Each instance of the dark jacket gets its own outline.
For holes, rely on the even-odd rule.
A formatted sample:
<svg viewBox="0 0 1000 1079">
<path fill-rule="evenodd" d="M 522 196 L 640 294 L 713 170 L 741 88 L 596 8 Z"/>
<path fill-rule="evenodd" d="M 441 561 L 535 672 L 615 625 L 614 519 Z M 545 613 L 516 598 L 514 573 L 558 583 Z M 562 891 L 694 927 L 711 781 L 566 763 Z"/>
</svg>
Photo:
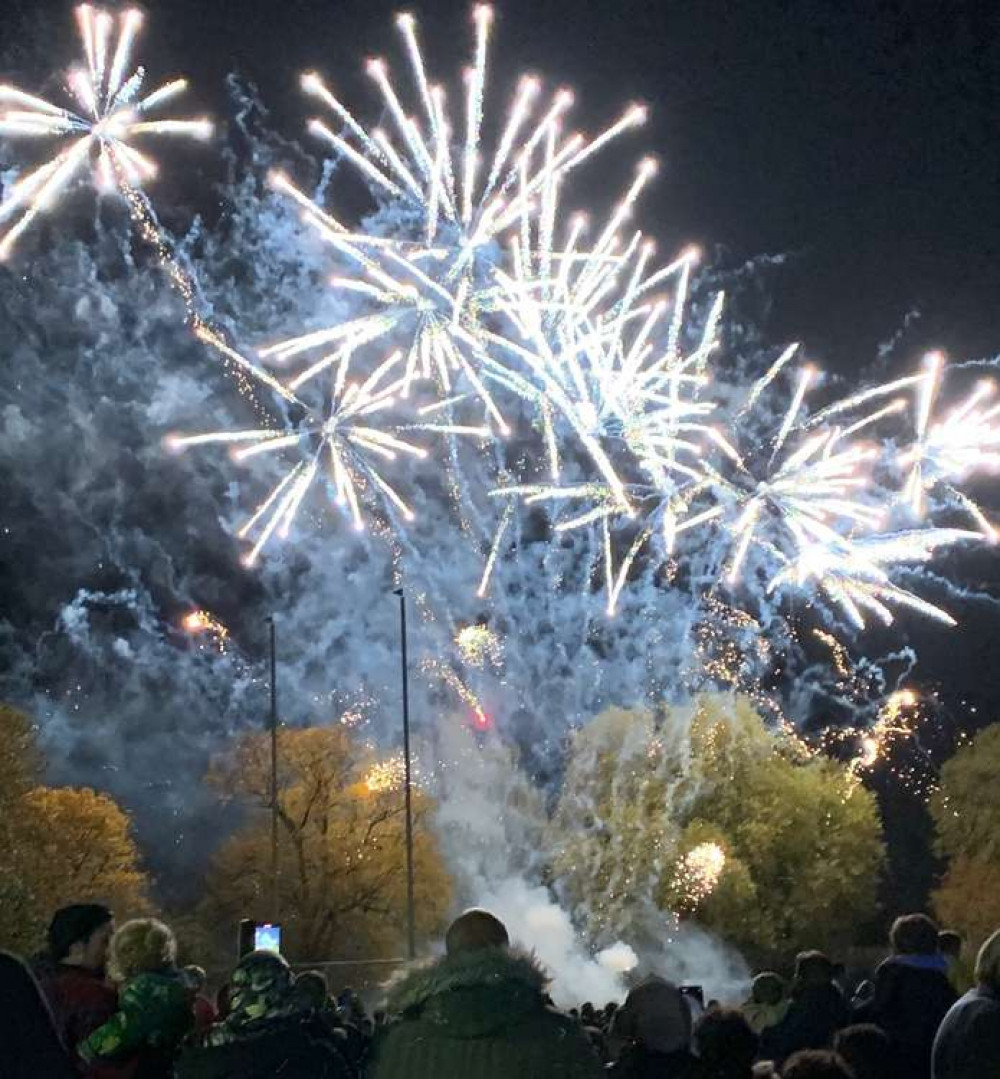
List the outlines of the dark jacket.
<svg viewBox="0 0 1000 1079">
<path fill-rule="evenodd" d="M 598 1079 L 602 1074 L 601 1064 L 579 1024 L 545 1004 L 546 977 L 533 958 L 504 949 L 488 948 L 442 958 L 405 976 L 389 997 L 389 1013 L 399 1017 L 375 1039 L 368 1074 L 371 1079 Z"/>
<path fill-rule="evenodd" d="M 886 959 L 876 971 L 874 997 L 854 1013 L 857 1021 L 874 1023 L 882 1028 L 892 1040 L 896 1072 L 900 1079 L 929 1079 L 931 1072 L 931 1051 L 939 1025 L 957 997 L 947 975 L 943 961 L 937 965 L 933 956 L 927 958 L 899 956 Z"/>
<path fill-rule="evenodd" d="M 823 1049 L 829 1047 L 836 1032 L 849 1023 L 849 1010 L 841 992 L 832 982 L 814 985 L 805 985 L 794 988 L 791 1002 L 785 1017 L 776 1025 L 765 1029 L 761 1036 L 761 1056 L 781 1063 L 793 1053 L 805 1049 Z"/>
<path fill-rule="evenodd" d="M 0 1073 L 7 1079 L 73 1079 L 76 1072 L 57 1035 L 51 1014 L 35 980 L 26 966 L 16 957 L 0 951 Z"/>
<path fill-rule="evenodd" d="M 607 1068 L 607 1075 L 616 1079 L 698 1079 L 701 1075 L 697 1060 L 692 1053 L 684 1049 L 669 1053 L 662 1053 L 648 1050 L 637 1046 L 625 1050 L 617 1062 Z"/>
<path fill-rule="evenodd" d="M 191 1046 L 183 1050 L 176 1066 L 175 1079 L 323 1079 L 353 1079 L 354 1073 L 332 1043 L 312 1021 L 291 1016 L 265 1020 L 248 1028 L 240 1038 L 218 1045 Z"/>
<path fill-rule="evenodd" d="M 135 1062 L 135 1079 L 164 1079 L 172 1075 L 173 1061 L 181 1043 L 193 1026 L 193 994 L 178 970 L 169 969 L 156 973 L 142 973 L 127 982 L 120 995 L 118 1011 L 79 1045 L 78 1050 L 84 1062 Z"/>
<path fill-rule="evenodd" d="M 932 1079 L 986 1079 L 1000 1075 L 1000 996 L 981 986 L 968 992 L 949 1010 L 941 1024 L 934 1042 L 932 1054 Z"/>
</svg>

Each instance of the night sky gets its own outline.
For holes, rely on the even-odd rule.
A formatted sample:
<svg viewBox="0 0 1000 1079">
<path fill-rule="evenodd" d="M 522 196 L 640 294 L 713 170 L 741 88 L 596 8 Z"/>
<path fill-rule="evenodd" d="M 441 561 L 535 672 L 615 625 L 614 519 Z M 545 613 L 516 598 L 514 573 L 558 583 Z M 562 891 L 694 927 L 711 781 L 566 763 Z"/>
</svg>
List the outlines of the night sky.
<svg viewBox="0 0 1000 1079">
<path fill-rule="evenodd" d="M 929 347 L 941 347 L 956 360 L 996 356 L 1000 347 L 1000 5 L 962 0 L 691 0 L 686 3 L 627 0 L 505 0 L 497 5 L 491 77 L 494 103 L 506 102 L 516 75 L 527 70 L 578 92 L 574 116 L 591 130 L 617 115 L 624 101 L 640 100 L 651 105 L 651 123 L 601 160 L 588 181 L 596 192 L 617 191 L 632 162 L 648 150 L 661 161 L 661 174 L 642 206 L 641 219 L 667 250 L 695 241 L 720 265 L 732 268 L 757 255 L 788 255 L 784 263 L 766 272 L 756 317 L 769 341 L 801 340 L 809 356 L 849 380 L 871 368 L 881 344 L 901 331 L 892 362 L 910 365 Z M 150 5 L 145 49 L 158 73 L 183 72 L 193 79 L 192 111 L 232 118 L 224 77 L 232 71 L 255 83 L 270 113 L 269 126 L 291 139 L 300 137 L 309 112 L 296 83 L 301 70 L 319 68 L 347 101 L 374 100 L 361 63 L 375 53 L 401 60 L 391 17 L 401 6 L 381 0 L 174 0 Z M 961 613 L 965 629 L 950 634 L 933 627 L 913 627 L 925 685 L 939 687 L 948 719 L 973 726 L 1000 713 L 1000 681 L 992 654 L 1000 615 L 979 602 Z M 452 73 L 470 52 L 467 3 L 414 3 L 431 68 Z M 37 71 L 39 20 L 51 17 L 60 61 L 75 51 L 68 3 L 4 0 L 5 26 L 26 29 L 22 69 Z M 944 561 L 945 573 L 1000 594 L 997 558 L 987 551 Z M 925 859 L 901 893 L 918 895 L 930 872 Z"/>
<path fill-rule="evenodd" d="M 997 5 L 969 0 L 787 0 L 655 2 L 632 0 L 511 0 L 497 5 L 492 87 L 503 92 L 523 69 L 576 89 L 578 116 L 595 127 L 631 98 L 651 104 L 651 123 L 643 134 L 622 144 L 623 156 L 652 150 L 664 168 L 642 214 L 667 248 L 694 240 L 709 250 L 721 245 L 734 260 L 778 251 L 796 256 L 772 282 L 773 322 L 767 327 L 776 338 L 802 339 L 819 362 L 849 371 L 866 362 L 912 310 L 922 314 L 911 333 L 914 353 L 936 344 L 958 357 L 994 355 L 1000 341 L 1000 19 Z M 233 69 L 257 82 L 278 126 L 290 137 L 300 132 L 305 107 L 294 81 L 301 70 L 316 66 L 352 101 L 371 89 L 359 70 L 364 57 L 398 48 L 391 18 L 401 5 L 380 1 L 173 0 L 153 10 L 165 54 L 190 73 L 208 102 L 222 110 L 221 81 Z M 415 3 L 432 68 L 448 72 L 469 53 L 468 4 Z M 621 159 L 614 153 L 602 166 L 620 170 Z"/>
<path fill-rule="evenodd" d="M 623 156 L 652 151 L 664 166 L 642 215 L 667 248 L 692 241 L 740 260 L 763 252 L 795 255 L 772 280 L 773 313 L 767 328 L 777 339 L 801 339 L 821 363 L 847 371 L 866 364 L 913 310 L 922 315 L 906 339 L 915 355 L 934 344 L 961 358 L 996 354 L 1000 337 L 1000 137 L 1000 8 L 980 0 L 785 0 L 662 2 L 631 0 L 507 0 L 497 6 L 491 87 L 503 103 L 515 76 L 527 70 L 577 91 L 575 115 L 594 128 L 632 98 L 650 103 L 652 120 L 642 135 L 621 144 Z M 391 18 L 402 7 L 384 0 L 204 0 L 173 0 L 149 6 L 158 69 L 189 73 L 202 103 L 219 117 L 231 112 L 222 83 L 234 71 L 258 84 L 275 127 L 290 138 L 299 136 L 308 109 L 296 85 L 299 72 L 316 66 L 349 101 L 363 100 L 373 88 L 361 71 L 363 58 L 377 53 L 400 59 Z M 469 54 L 469 4 L 414 3 L 431 69 L 452 73 Z M 13 25 L 50 16 L 54 41 L 71 34 L 68 2 L 4 0 Z M 599 165 L 620 178 L 621 159 L 615 153 Z"/>
</svg>

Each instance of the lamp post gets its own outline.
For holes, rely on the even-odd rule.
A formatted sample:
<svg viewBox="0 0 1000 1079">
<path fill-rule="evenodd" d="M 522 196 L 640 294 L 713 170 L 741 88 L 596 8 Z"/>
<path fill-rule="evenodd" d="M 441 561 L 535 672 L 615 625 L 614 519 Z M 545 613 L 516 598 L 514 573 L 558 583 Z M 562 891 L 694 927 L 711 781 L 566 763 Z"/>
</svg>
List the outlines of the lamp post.
<svg viewBox="0 0 1000 1079">
<path fill-rule="evenodd" d="M 274 922 L 279 922 L 279 870 L 278 847 L 278 812 L 277 735 L 278 727 L 276 666 L 276 628 L 274 616 L 269 614 L 266 619 L 269 629 L 270 716 L 270 793 L 271 815 L 271 915 Z"/>
<path fill-rule="evenodd" d="M 412 781 L 409 717 L 408 674 L 408 650 L 405 591 L 400 588 L 393 591 L 399 597 L 400 607 L 401 658 L 402 670 L 402 706 L 405 778 L 405 825 L 406 847 L 407 898 L 408 959 L 414 960 L 416 955 L 412 810 Z"/>
</svg>

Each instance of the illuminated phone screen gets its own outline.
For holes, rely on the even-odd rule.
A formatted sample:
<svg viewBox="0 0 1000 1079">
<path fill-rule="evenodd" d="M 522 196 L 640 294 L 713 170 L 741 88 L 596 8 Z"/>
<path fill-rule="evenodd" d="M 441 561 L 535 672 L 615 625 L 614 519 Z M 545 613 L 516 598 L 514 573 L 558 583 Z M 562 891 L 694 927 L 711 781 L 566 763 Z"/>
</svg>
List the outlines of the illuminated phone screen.
<svg viewBox="0 0 1000 1079">
<path fill-rule="evenodd" d="M 281 937 L 281 926 L 276 924 L 262 924 L 255 927 L 254 940 L 254 946 L 256 950 L 262 950 L 280 953 Z"/>
</svg>

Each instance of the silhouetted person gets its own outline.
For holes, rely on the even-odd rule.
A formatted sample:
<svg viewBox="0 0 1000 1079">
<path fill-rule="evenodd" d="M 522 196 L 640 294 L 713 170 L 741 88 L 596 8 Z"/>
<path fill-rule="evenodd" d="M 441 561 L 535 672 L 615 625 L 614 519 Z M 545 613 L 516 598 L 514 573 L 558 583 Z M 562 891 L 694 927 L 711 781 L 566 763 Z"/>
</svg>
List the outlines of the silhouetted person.
<svg viewBox="0 0 1000 1079">
<path fill-rule="evenodd" d="M 52 1016 L 37 984 L 29 969 L 15 956 L 0 951 L 0 1073 L 7 1079 L 72 1079 L 78 1075 L 56 1032 Z"/>
<path fill-rule="evenodd" d="M 856 1024 L 845 1028 L 835 1036 L 833 1048 L 847 1064 L 854 1074 L 855 1079 L 893 1079 L 892 1047 L 889 1037 L 882 1029 L 872 1024 Z"/>
<path fill-rule="evenodd" d="M 483 910 L 470 910 L 457 919 L 446 934 L 446 955 L 425 967 L 411 970 L 392 990 L 388 1003 L 389 1014 L 396 1017 L 374 1042 L 368 1073 L 370 1079 L 596 1079 L 602 1075 L 600 1062 L 580 1025 L 546 1004 L 547 977 L 532 956 L 510 949 L 507 930 L 497 918 Z"/>
<path fill-rule="evenodd" d="M 971 966 L 966 958 L 963 938 L 957 932 L 950 930 L 944 930 L 939 933 L 938 940 L 938 947 L 947 964 L 949 979 L 957 993 L 961 995 L 974 986 L 974 974 Z"/>
<path fill-rule="evenodd" d="M 947 1013 L 939 1028 L 933 1047 L 933 1079 L 982 1079 L 1000 1075 L 1000 930 L 988 939 L 979 952 L 975 968 L 976 986 L 962 997 Z"/>
<path fill-rule="evenodd" d="M 194 995 L 193 1004 L 194 1029 L 196 1033 L 204 1033 L 219 1019 L 215 1005 L 205 994 L 207 982 L 207 975 L 204 969 L 196 965 L 188 965 L 183 968 L 183 975 L 189 988 Z"/>
<path fill-rule="evenodd" d="M 106 970 L 109 945 L 115 927 L 111 909 L 99 904 L 74 904 L 56 910 L 48 927 L 46 950 L 35 962 L 33 972 L 51 1012 L 57 1034 L 80 1070 L 84 1068 L 76 1053 L 77 1045 L 115 1014 L 118 1000 L 116 988 L 107 980 Z"/>
<path fill-rule="evenodd" d="M 655 976 L 646 979 L 630 991 L 622 1007 L 616 1012 L 612 1039 L 621 1046 L 617 1061 L 608 1071 L 617 1079 L 684 1079 L 695 1074 L 696 1061 L 691 1051 L 691 1011 L 681 992 L 675 984 Z"/>
<path fill-rule="evenodd" d="M 694 1032 L 694 1047 L 701 1065 L 697 1075 L 703 1079 L 750 1079 L 753 1074 L 753 1064 L 758 1052 L 759 1040 L 745 1017 L 739 1009 L 717 1006 L 706 1011 L 696 1024 Z"/>
<path fill-rule="evenodd" d="M 776 1026 L 784 1019 L 789 1010 L 791 1002 L 787 995 L 784 981 L 776 972 L 762 972 L 753 979 L 750 998 L 740 1008 L 752 1028 L 759 1036 L 766 1030 Z"/>
<path fill-rule="evenodd" d="M 782 1079 L 854 1079 L 851 1071 L 840 1057 L 834 1052 L 823 1050 L 806 1050 L 794 1054 L 786 1063 L 781 1072 Z"/>
<path fill-rule="evenodd" d="M 948 978 L 947 962 L 938 949 L 938 929 L 932 920 L 924 914 L 912 914 L 897 919 L 889 933 L 894 954 L 879 966 L 874 979 L 874 992 L 870 1001 L 855 1012 L 857 1020 L 876 1024 L 886 1032 L 892 1042 L 895 1067 L 898 1079 L 930 1079 L 931 1050 L 938 1027 L 957 996 Z"/>
<path fill-rule="evenodd" d="M 760 1055 L 781 1062 L 799 1050 L 829 1048 L 836 1031 L 847 1025 L 849 1018 L 848 1008 L 838 986 L 833 981 L 834 966 L 826 955 L 817 951 L 799 953 L 790 995 L 791 1003 L 782 1022 L 763 1031 Z"/>
</svg>

